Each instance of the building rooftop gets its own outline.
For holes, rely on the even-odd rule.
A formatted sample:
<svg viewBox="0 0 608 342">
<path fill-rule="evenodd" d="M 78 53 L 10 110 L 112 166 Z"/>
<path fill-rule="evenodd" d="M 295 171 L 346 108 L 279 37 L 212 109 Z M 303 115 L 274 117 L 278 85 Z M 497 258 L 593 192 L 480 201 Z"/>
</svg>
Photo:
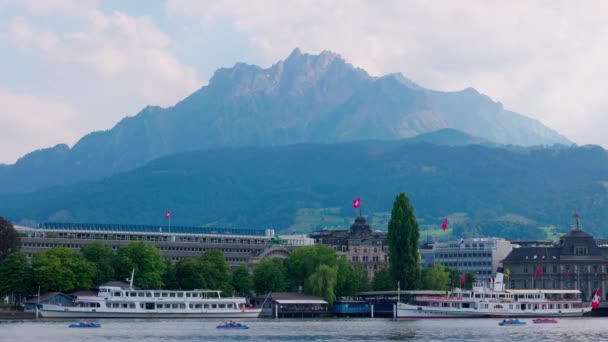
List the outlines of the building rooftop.
<svg viewBox="0 0 608 342">
<path fill-rule="evenodd" d="M 38 225 L 39 229 L 63 231 L 91 231 L 100 232 L 133 233 L 165 233 L 188 234 L 206 234 L 229 235 L 236 235 L 259 236 L 263 237 L 267 234 L 265 229 L 252 229 L 230 228 L 204 227 L 180 226 L 165 226 L 143 225 L 113 224 L 77 223 L 69 223 L 45 222 Z"/>
<path fill-rule="evenodd" d="M 306 294 L 295 292 L 278 292 L 276 293 L 271 293 L 268 298 L 278 303 L 283 304 L 328 304 L 322 298 Z M 266 300 L 267 295 L 262 295 L 255 298 L 257 300 L 262 301 Z"/>
<path fill-rule="evenodd" d="M 563 257 L 572 257 L 577 256 L 602 258 L 608 256 L 608 247 L 599 245 L 593 237 L 593 236 L 581 230 L 580 225 L 579 218 L 576 213 L 573 217 L 575 221 L 570 232 L 564 235 L 551 246 L 532 245 L 529 247 L 514 248 L 510 254 L 502 262 L 538 262 L 554 260 L 559 260 Z"/>
</svg>

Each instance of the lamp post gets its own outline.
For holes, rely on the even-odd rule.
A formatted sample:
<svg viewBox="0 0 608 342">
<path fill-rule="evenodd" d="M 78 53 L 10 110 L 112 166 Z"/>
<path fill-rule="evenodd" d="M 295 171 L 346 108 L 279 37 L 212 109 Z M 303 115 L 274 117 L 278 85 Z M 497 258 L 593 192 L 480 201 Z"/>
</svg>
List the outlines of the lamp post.
<svg viewBox="0 0 608 342">
<path fill-rule="evenodd" d="M 400 284 L 399 280 L 397 284 L 398 290 L 398 303 L 400 303 Z"/>
</svg>

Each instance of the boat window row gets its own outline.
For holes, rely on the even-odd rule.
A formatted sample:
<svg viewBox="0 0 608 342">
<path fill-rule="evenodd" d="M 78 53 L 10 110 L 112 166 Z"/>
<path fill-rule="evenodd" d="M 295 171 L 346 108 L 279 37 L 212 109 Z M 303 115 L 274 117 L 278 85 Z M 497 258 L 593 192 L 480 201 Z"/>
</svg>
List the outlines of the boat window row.
<svg viewBox="0 0 608 342">
<path fill-rule="evenodd" d="M 154 304 L 150 303 L 140 303 L 138 308 L 145 309 L 150 309 L 150 305 L 154 305 L 154 308 L 159 309 L 186 309 L 186 303 L 158 303 Z M 226 304 L 196 304 L 190 303 L 187 308 L 194 309 L 232 309 L 236 307 L 236 305 L 232 303 Z M 137 305 L 134 303 L 107 303 L 107 308 L 120 309 L 136 309 Z M 97 306 L 89 306 L 92 307 L 99 307 L 99 303 L 89 303 L 92 304 L 97 304 Z"/>
<path fill-rule="evenodd" d="M 217 293 L 213 292 L 210 293 L 206 292 L 158 292 L 136 291 L 127 291 L 123 292 L 119 291 L 116 291 L 111 294 L 115 297 L 123 297 L 121 296 L 130 297 L 142 297 L 151 298 L 151 297 L 160 298 L 217 298 L 218 297 Z M 105 292 L 103 288 L 100 292 Z"/>
<path fill-rule="evenodd" d="M 506 304 L 504 304 L 480 303 L 479 306 L 480 309 L 499 309 L 520 310 L 524 311 L 527 310 L 543 310 L 568 309 L 572 306 L 569 304 L 512 304 L 508 304 L 508 308 Z"/>
</svg>

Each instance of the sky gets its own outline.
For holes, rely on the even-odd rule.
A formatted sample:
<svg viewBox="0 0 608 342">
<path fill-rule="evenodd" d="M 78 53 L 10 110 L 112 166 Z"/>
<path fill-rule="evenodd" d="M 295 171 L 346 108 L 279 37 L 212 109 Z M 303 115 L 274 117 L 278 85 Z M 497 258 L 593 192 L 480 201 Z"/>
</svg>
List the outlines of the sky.
<svg viewBox="0 0 608 342">
<path fill-rule="evenodd" d="M 398 72 L 426 88 L 449 91 L 473 87 L 512 110 L 541 121 L 578 144 L 597 144 L 608 148 L 608 115 L 604 112 L 608 105 L 608 23 L 608 1 L 498 1 L 488 0 L 446 1 L 272 0 L 238 1 L 173 0 L 0 0 L 0 163 L 11 164 L 28 152 L 62 143 L 72 146 L 88 132 L 110 129 L 125 116 L 132 116 L 148 105 L 171 106 L 206 84 L 216 69 L 242 62 L 267 67 L 287 57 L 295 47 L 314 55 L 326 49 L 340 54 L 345 60 L 375 76 Z"/>
</svg>

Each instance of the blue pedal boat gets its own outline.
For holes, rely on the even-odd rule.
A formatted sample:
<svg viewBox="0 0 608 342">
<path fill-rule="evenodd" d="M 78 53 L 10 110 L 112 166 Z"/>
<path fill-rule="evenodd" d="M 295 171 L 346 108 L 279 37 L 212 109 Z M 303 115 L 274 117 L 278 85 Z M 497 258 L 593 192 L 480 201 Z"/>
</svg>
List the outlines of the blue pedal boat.
<svg viewBox="0 0 608 342">
<path fill-rule="evenodd" d="M 101 324 L 100 323 L 90 322 L 80 321 L 82 322 L 76 323 L 71 324 L 67 327 L 72 328 L 101 328 Z"/>
<path fill-rule="evenodd" d="M 499 322 L 499 325 L 502 326 L 511 326 L 522 325 L 526 325 L 526 322 L 524 321 L 520 321 L 517 319 L 513 319 L 515 320 L 504 320 L 501 322 Z"/>
<path fill-rule="evenodd" d="M 218 329 L 249 329 L 249 326 L 246 324 L 238 322 L 225 322 L 215 327 Z"/>
</svg>

